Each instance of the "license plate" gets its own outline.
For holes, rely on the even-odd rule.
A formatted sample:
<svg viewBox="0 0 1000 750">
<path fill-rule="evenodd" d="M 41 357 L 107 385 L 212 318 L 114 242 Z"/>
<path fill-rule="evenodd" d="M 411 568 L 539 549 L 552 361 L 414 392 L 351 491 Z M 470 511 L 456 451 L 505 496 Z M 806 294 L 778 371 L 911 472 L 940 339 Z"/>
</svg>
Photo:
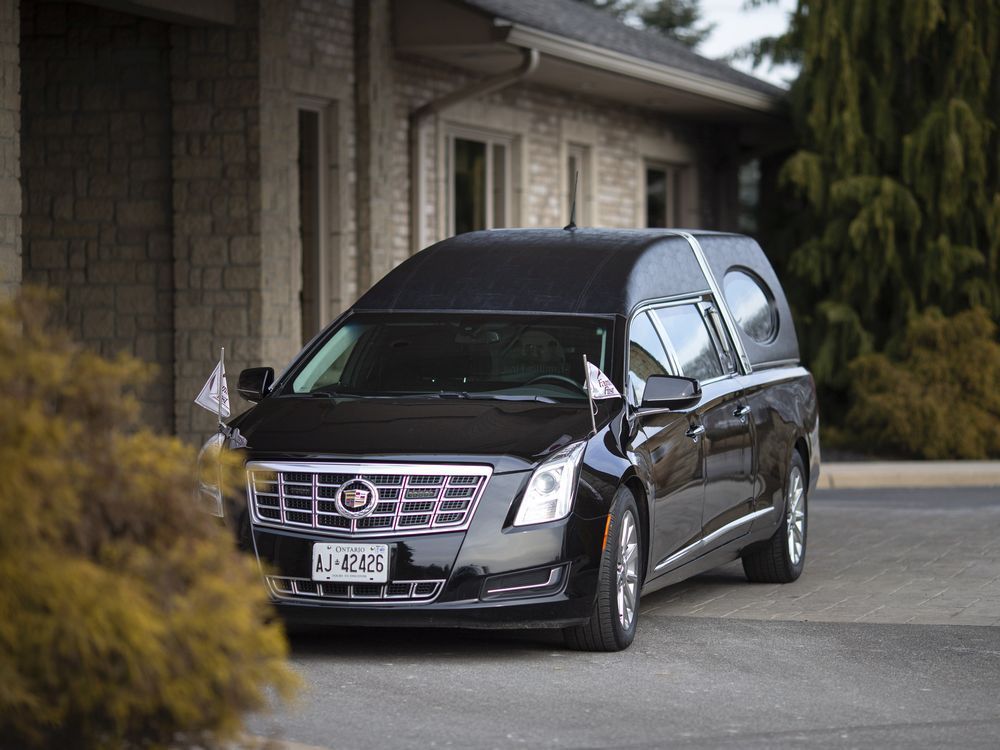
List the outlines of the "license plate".
<svg viewBox="0 0 1000 750">
<path fill-rule="evenodd" d="M 389 555 L 389 544 L 314 543 L 313 547 L 312 564 L 312 581 L 331 581 L 355 583 L 386 583 L 388 579 Z"/>
</svg>

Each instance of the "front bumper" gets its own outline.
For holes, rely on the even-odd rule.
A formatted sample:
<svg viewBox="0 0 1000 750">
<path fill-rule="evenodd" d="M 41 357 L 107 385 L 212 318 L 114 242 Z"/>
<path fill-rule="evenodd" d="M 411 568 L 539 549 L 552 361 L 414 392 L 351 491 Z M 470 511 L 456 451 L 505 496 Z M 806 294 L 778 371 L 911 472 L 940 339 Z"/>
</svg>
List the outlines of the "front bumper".
<svg viewBox="0 0 1000 750">
<path fill-rule="evenodd" d="M 468 530 L 365 538 L 364 542 L 388 544 L 391 551 L 387 585 L 313 584 L 311 577 L 313 543 L 360 540 L 301 530 L 250 525 L 251 538 L 268 586 L 280 614 L 291 623 L 337 625 L 508 628 L 559 627 L 583 623 L 590 617 L 595 599 L 606 517 L 586 518 L 573 514 L 560 521 L 528 527 L 508 526 L 513 499 L 519 496 L 528 475 L 523 472 L 493 474 Z M 581 483 L 580 492 L 595 492 L 585 483 Z"/>
<path fill-rule="evenodd" d="M 564 592 L 555 596 L 532 600 L 497 602 L 436 602 L 424 605 L 396 606 L 391 607 L 318 605 L 306 603 L 279 601 L 275 605 L 282 618 L 291 625 L 371 627 L 431 627 L 483 629 L 559 628 L 586 623 L 593 609 L 593 597 L 582 596 L 572 597 Z"/>
<path fill-rule="evenodd" d="M 388 544 L 391 552 L 387 585 L 318 584 L 311 581 L 312 546 L 317 542 L 330 542 L 330 537 L 258 527 L 253 528 L 253 542 L 264 569 L 265 579 L 279 612 L 289 621 L 333 625 L 483 627 L 558 627 L 581 623 L 590 616 L 596 592 L 603 521 L 588 521 L 572 516 L 564 521 L 512 533 L 497 532 L 493 545 L 478 544 L 475 523 L 469 532 L 461 532 L 369 539 L 364 541 Z"/>
</svg>

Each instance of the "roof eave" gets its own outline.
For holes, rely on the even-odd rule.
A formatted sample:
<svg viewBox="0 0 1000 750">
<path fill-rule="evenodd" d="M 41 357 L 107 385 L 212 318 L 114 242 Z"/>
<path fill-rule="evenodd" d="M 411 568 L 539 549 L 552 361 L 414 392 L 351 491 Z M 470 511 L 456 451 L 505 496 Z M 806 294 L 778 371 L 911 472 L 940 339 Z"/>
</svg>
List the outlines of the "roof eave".
<svg viewBox="0 0 1000 750">
<path fill-rule="evenodd" d="M 505 41 L 514 45 L 536 49 L 543 54 L 608 72 L 629 77 L 759 112 L 772 113 L 776 110 L 781 99 L 781 94 L 769 94 L 650 61 L 515 23 L 510 23 Z M 497 21 L 498 25 L 508 25 L 508 22 Z"/>
</svg>

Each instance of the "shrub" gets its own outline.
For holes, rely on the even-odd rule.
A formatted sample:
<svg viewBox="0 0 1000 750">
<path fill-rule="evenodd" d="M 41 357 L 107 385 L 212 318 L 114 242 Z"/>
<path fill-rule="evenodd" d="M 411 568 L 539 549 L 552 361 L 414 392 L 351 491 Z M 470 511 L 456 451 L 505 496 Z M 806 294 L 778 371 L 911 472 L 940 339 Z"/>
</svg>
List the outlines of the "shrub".
<svg viewBox="0 0 1000 750">
<path fill-rule="evenodd" d="M 226 739 L 239 729 L 243 713 L 263 706 L 270 687 L 286 695 L 294 683 L 286 660 L 287 644 L 264 594 L 255 562 L 238 552 L 228 531 L 193 506 L 193 453 L 176 439 L 159 436 L 142 427 L 133 389 L 148 377 L 148 367 L 125 356 L 111 362 L 76 345 L 48 323 L 47 305 L 38 293 L 27 293 L 20 300 L 0 306 L 0 583 L 0 744 L 20 747 L 175 747 Z"/>
<path fill-rule="evenodd" d="M 852 402 L 846 417 L 847 433 L 853 436 L 859 449 L 914 458 L 939 459 L 971 459 L 1000 458 L 1000 346 L 997 340 L 997 327 L 983 308 L 975 308 L 947 318 L 934 309 L 912 320 L 899 343 L 886 354 L 871 354 L 859 357 L 850 364 Z"/>
</svg>

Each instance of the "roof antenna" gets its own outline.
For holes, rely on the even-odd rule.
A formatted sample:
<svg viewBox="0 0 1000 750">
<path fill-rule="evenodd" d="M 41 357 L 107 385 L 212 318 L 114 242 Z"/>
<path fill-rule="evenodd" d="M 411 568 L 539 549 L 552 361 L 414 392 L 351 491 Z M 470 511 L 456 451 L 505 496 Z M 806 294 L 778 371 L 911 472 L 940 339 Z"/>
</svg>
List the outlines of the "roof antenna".
<svg viewBox="0 0 1000 750">
<path fill-rule="evenodd" d="M 571 196 L 571 206 L 570 221 L 564 228 L 564 230 L 575 230 L 577 227 L 575 220 L 577 185 L 579 175 L 579 171 L 575 169 L 574 174 Z"/>
</svg>

